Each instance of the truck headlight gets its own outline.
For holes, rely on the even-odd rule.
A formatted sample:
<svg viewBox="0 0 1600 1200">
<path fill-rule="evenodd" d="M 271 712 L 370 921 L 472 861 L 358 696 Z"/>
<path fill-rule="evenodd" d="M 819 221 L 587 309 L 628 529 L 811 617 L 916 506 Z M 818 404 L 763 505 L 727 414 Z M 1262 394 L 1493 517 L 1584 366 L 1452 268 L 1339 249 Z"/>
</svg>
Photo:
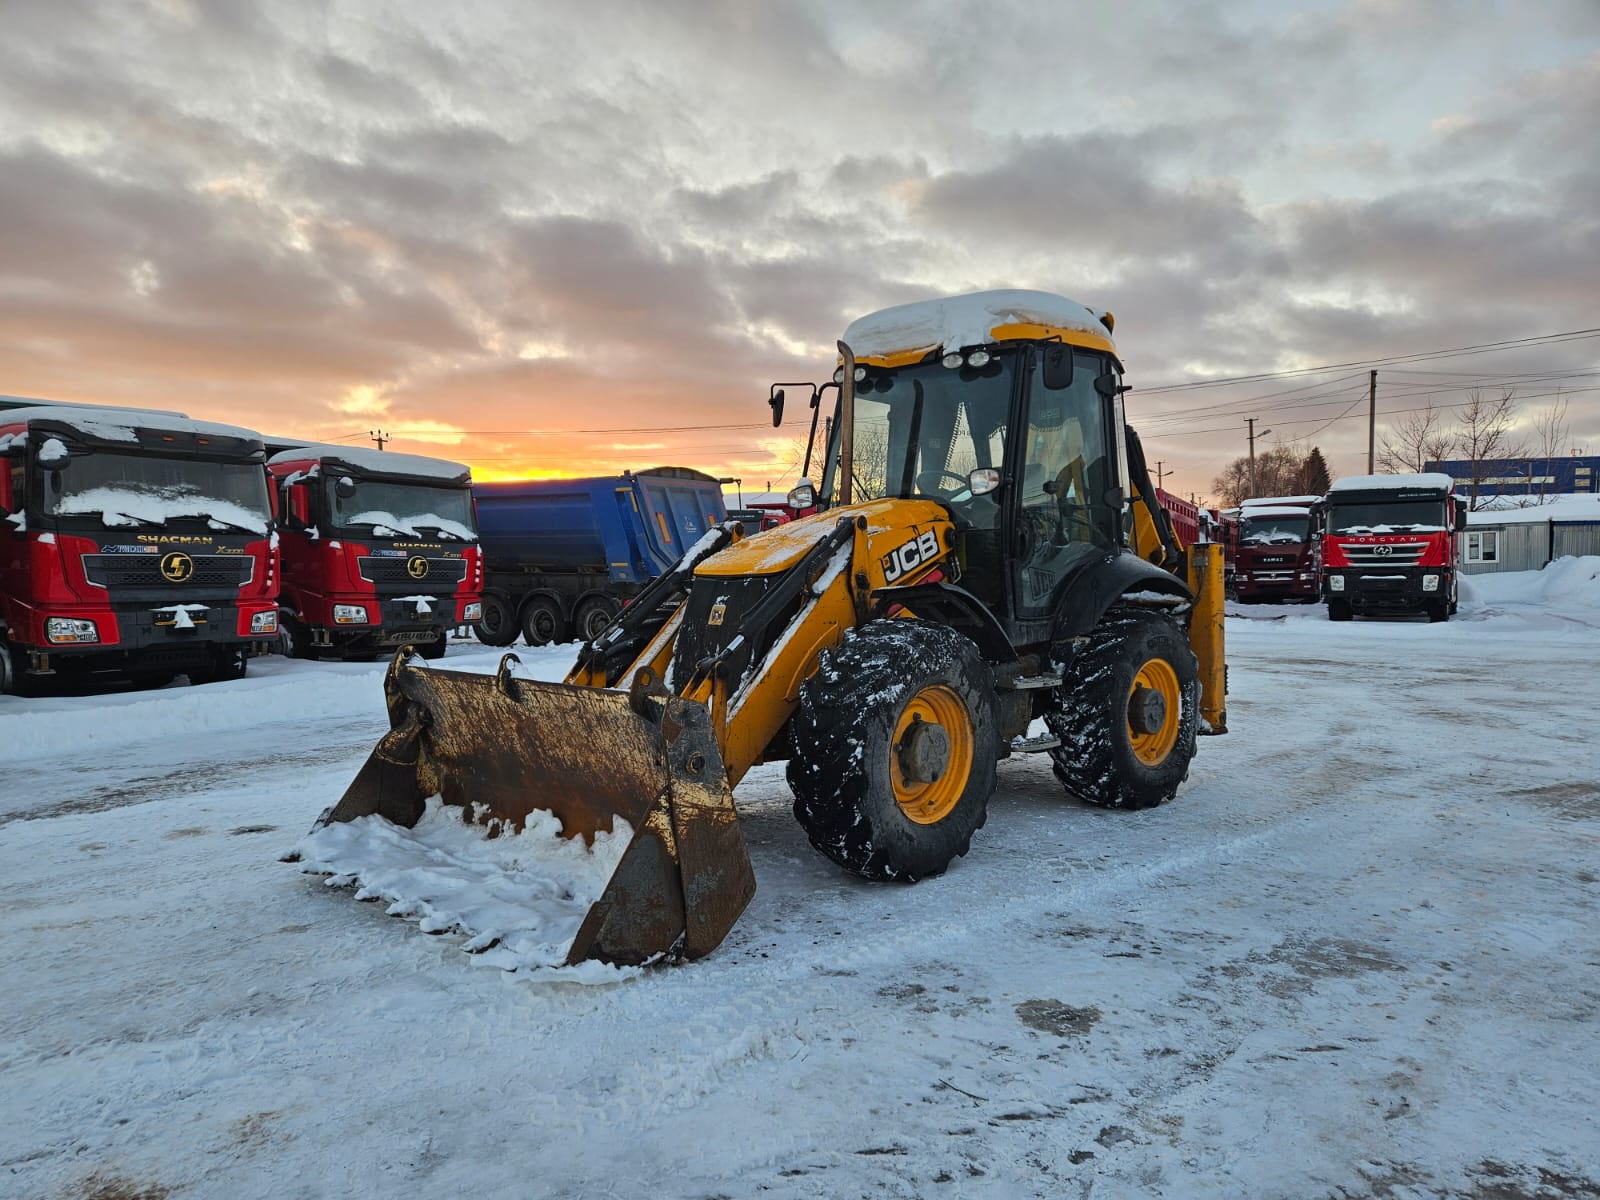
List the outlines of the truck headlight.
<svg viewBox="0 0 1600 1200">
<path fill-rule="evenodd" d="M 1436 574 L 1425 574 L 1422 578 L 1422 590 L 1425 592 L 1436 592 L 1439 587 L 1440 577 Z"/>
<path fill-rule="evenodd" d="M 252 615 L 250 628 L 251 634 L 263 634 L 276 632 L 278 627 L 278 615 L 276 610 L 268 610 Z"/>
<path fill-rule="evenodd" d="M 361 605 L 336 604 L 333 609 L 334 624 L 364 624 L 368 622 L 367 609 Z"/>
<path fill-rule="evenodd" d="M 475 622 L 480 620 L 482 615 L 482 607 L 481 602 L 474 602 L 466 605 L 463 610 L 463 621 L 468 622 Z"/>
<path fill-rule="evenodd" d="M 61 617 L 51 617 L 46 620 L 45 629 L 47 640 L 56 644 L 89 643 L 99 643 L 97 627 L 92 620 Z"/>
<path fill-rule="evenodd" d="M 1341 575 L 1330 575 L 1328 582 L 1330 591 L 1337 592 L 1342 592 L 1345 588 L 1345 578 Z"/>
</svg>

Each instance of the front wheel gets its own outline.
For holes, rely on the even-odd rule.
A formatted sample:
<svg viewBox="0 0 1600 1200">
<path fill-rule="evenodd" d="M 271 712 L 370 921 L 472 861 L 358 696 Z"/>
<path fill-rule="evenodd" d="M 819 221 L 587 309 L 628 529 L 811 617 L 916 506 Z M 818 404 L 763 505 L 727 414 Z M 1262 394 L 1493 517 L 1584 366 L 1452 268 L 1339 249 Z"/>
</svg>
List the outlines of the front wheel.
<svg viewBox="0 0 1600 1200">
<path fill-rule="evenodd" d="M 244 646 L 219 647 L 215 652 L 212 662 L 207 667 L 191 669 L 187 672 L 191 685 L 237 680 L 245 677 L 248 669 L 248 657 Z"/>
<path fill-rule="evenodd" d="M 1050 752 L 1057 776 L 1069 791 L 1091 804 L 1113 809 L 1144 809 L 1170 800 L 1186 776 L 1195 750 L 1199 697 L 1198 665 L 1182 627 L 1164 615 L 1146 610 L 1113 607 L 1090 634 L 1090 645 L 1065 665 L 1063 681 L 1045 715 L 1048 728 L 1062 743 Z"/>
<path fill-rule="evenodd" d="M 1332 621 L 1341 622 L 1353 620 L 1353 610 L 1349 602 L 1330 598 L 1327 602 L 1328 618 Z"/>
<path fill-rule="evenodd" d="M 971 641 L 950 628 L 915 620 L 879 620 L 847 633 L 839 646 L 823 653 L 817 672 L 803 684 L 792 724 L 792 752 L 786 773 L 795 796 L 794 813 L 815 848 L 841 866 L 868 879 L 911 882 L 942 873 L 954 858 L 966 854 L 972 836 L 985 822 L 987 802 L 995 784 L 998 742 L 991 671 Z"/>
</svg>

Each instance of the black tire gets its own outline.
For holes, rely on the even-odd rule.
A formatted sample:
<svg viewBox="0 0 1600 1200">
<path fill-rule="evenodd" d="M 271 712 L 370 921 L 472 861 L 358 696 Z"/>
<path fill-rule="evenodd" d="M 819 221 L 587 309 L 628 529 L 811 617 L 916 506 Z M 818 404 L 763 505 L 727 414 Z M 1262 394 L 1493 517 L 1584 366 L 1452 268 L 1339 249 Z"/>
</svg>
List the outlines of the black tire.
<svg viewBox="0 0 1600 1200">
<path fill-rule="evenodd" d="M 283 656 L 295 659 L 313 660 L 318 657 L 317 648 L 312 645 L 307 627 L 287 612 L 280 611 L 278 650 Z"/>
<path fill-rule="evenodd" d="M 1327 603 L 1329 621 L 1350 621 L 1353 617 L 1353 610 L 1348 602 L 1330 598 Z"/>
<path fill-rule="evenodd" d="M 516 640 L 519 630 L 515 613 L 507 598 L 498 593 L 484 593 L 481 600 L 482 606 L 481 619 L 474 625 L 477 639 L 485 645 L 496 647 L 508 646 Z"/>
<path fill-rule="evenodd" d="M 579 641 L 590 642 L 599 636 L 615 617 L 618 607 L 614 601 L 606 597 L 592 596 L 579 603 L 574 616 L 574 632 Z"/>
<path fill-rule="evenodd" d="M 448 642 L 448 636 L 442 631 L 438 641 L 428 642 L 420 642 L 416 644 L 417 653 L 423 658 L 429 660 L 435 660 L 443 658 L 446 653 Z"/>
<path fill-rule="evenodd" d="M 546 596 L 533 596 L 524 603 L 520 618 L 522 635 L 527 645 L 537 647 L 565 640 L 565 623 L 559 604 L 554 598 Z"/>
<path fill-rule="evenodd" d="M 247 674 L 249 660 L 244 646 L 229 646 L 218 648 L 215 652 L 213 661 L 209 666 L 192 669 L 187 672 L 191 685 L 197 685 L 241 679 Z"/>
<path fill-rule="evenodd" d="M 1424 612 L 1430 623 L 1446 622 L 1449 618 L 1450 612 L 1448 601 L 1444 599 L 1438 599 L 1426 603 Z"/>
<path fill-rule="evenodd" d="M 21 697 L 34 696 L 38 691 L 36 682 L 25 673 L 19 670 L 16 663 L 25 656 L 0 639 L 0 695 L 12 694 Z"/>
<path fill-rule="evenodd" d="M 911 882 L 942 873 L 953 859 L 966 854 L 973 834 L 983 826 L 994 785 L 998 743 L 991 670 L 970 640 L 949 628 L 915 620 L 879 620 L 847 633 L 839 647 L 823 652 L 817 672 L 803 684 L 791 727 L 793 750 L 787 769 L 796 817 L 816 849 L 842 867 L 867 879 Z M 929 725 L 945 738 L 949 753 L 945 765 L 915 766 L 912 743 L 904 731 L 925 708 L 936 717 Z M 925 781 L 906 779 L 913 769 L 929 771 Z M 937 748 L 924 763 L 937 763 Z"/>
<path fill-rule="evenodd" d="M 1152 807 L 1171 799 L 1186 776 L 1195 748 L 1200 692 L 1197 663 L 1183 628 L 1162 613 L 1130 608 L 1112 608 L 1090 634 L 1090 645 L 1064 666 L 1062 686 L 1056 689 L 1045 715 L 1049 729 L 1062 743 L 1050 752 L 1057 778 L 1075 795 L 1094 806 L 1131 810 Z M 1156 724 L 1150 731 L 1135 728 L 1135 720 Z M 1135 684 L 1143 694 L 1136 706 Z M 1160 696 L 1159 704 L 1149 698 L 1149 692 Z"/>
</svg>

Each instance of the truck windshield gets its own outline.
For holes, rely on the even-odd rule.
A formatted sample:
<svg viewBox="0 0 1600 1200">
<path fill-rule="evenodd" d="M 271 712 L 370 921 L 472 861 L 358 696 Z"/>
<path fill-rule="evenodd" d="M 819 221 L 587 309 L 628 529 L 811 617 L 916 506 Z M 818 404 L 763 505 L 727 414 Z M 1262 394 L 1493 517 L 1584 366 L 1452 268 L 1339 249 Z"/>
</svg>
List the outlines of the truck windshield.
<svg viewBox="0 0 1600 1200">
<path fill-rule="evenodd" d="M 328 488 L 335 526 L 371 534 L 378 537 L 434 537 L 443 540 L 477 541 L 469 489 L 354 478 L 335 474 Z M 349 478 L 354 487 L 354 495 L 340 496 L 336 482 Z"/>
<path fill-rule="evenodd" d="M 949 369 L 934 361 L 892 371 L 871 370 L 855 391 L 852 501 L 892 497 L 927 497 L 950 503 L 959 521 L 969 527 L 993 527 L 1000 513 L 994 495 L 973 497 L 966 476 L 977 467 L 1001 467 L 1017 355 L 1001 354 L 982 370 L 967 368 Z M 835 431 L 823 483 L 823 494 L 835 494 L 839 437 Z"/>
<path fill-rule="evenodd" d="M 232 463 L 98 451 L 74 454 L 65 469 L 44 472 L 44 511 L 52 516 L 91 518 L 108 527 L 162 526 L 184 520 L 204 521 L 209 529 L 266 533 L 270 514 L 264 470 L 260 464 Z"/>
<path fill-rule="evenodd" d="M 1438 532 L 1444 529 L 1444 509 L 1441 501 L 1429 499 L 1410 501 L 1383 501 L 1360 503 L 1334 503 L 1330 509 L 1327 527 L 1331 533 L 1356 536 L 1381 534 Z"/>
<path fill-rule="evenodd" d="M 1259 545 L 1304 543 L 1307 539 L 1309 517 L 1303 516 L 1252 517 L 1246 516 L 1241 521 L 1240 545 Z"/>
</svg>

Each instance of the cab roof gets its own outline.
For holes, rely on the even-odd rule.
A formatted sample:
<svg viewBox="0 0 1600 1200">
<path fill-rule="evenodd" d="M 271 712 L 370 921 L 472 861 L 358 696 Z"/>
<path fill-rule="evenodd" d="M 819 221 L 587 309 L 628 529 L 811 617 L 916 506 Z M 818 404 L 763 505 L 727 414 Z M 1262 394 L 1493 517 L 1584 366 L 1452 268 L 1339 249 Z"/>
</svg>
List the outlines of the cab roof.
<svg viewBox="0 0 1600 1200">
<path fill-rule="evenodd" d="M 1007 340 L 1056 338 L 1066 343 L 1117 353 L 1112 339 L 1113 315 L 1052 293 L 1008 288 L 914 302 L 881 310 L 856 319 L 846 330 L 843 339 L 858 360 L 891 367 L 919 361 L 934 351 L 950 351 Z"/>
</svg>

